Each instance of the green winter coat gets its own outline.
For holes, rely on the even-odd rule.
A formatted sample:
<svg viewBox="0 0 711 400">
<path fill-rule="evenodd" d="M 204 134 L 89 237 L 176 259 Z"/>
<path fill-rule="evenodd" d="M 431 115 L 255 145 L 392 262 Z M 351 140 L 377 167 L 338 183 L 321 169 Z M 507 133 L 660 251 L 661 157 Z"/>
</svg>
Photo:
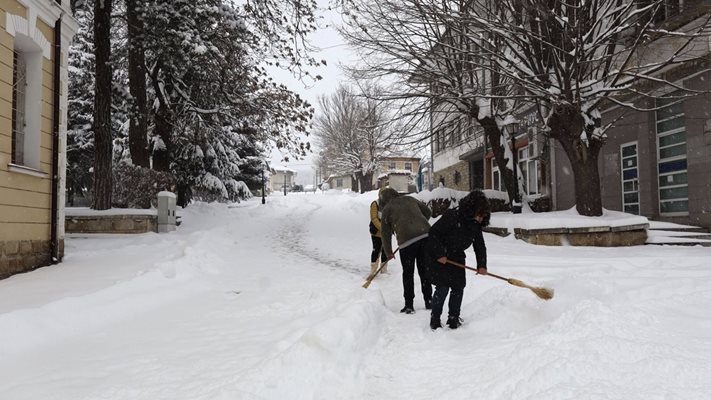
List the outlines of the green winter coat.
<svg viewBox="0 0 711 400">
<path fill-rule="evenodd" d="M 398 245 L 402 248 L 420 239 L 427 237 L 430 226 L 428 221 L 431 216 L 431 211 L 426 204 L 410 196 L 401 196 L 393 189 L 387 188 L 380 194 L 379 198 L 382 209 L 381 228 L 381 233 L 384 254 L 388 257 L 392 256 L 393 252 L 391 242 L 391 237 L 394 232 Z"/>
</svg>

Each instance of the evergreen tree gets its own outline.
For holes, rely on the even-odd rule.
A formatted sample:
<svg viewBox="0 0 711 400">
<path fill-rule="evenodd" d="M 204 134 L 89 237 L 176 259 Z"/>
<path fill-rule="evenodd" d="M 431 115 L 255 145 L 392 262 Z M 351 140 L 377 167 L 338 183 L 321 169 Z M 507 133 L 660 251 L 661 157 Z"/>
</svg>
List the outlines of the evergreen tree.
<svg viewBox="0 0 711 400">
<path fill-rule="evenodd" d="M 74 16 L 79 24 L 79 29 L 74 38 L 69 51 L 68 66 L 69 89 L 68 100 L 67 157 L 67 201 L 73 205 L 74 195 L 87 196 L 93 185 L 91 172 L 93 164 L 94 146 L 92 126 L 94 105 L 93 100 L 95 90 L 94 69 L 95 60 L 93 52 L 93 9 L 83 2 L 74 4 L 75 11 Z"/>
</svg>

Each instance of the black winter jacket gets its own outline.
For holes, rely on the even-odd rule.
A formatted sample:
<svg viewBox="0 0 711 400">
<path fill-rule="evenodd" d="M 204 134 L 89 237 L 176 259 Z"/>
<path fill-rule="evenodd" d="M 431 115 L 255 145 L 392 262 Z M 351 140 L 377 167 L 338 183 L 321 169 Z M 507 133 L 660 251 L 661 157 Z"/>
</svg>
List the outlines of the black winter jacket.
<svg viewBox="0 0 711 400">
<path fill-rule="evenodd" d="M 447 210 L 442 217 L 430 228 L 427 245 L 427 250 L 432 282 L 436 285 L 442 285 L 452 287 L 466 287 L 466 269 L 449 264 L 441 264 L 436 260 L 441 257 L 446 257 L 450 260 L 464 264 L 466 260 L 465 250 L 473 245 L 477 261 L 476 268 L 486 268 L 487 262 L 487 254 L 481 225 L 469 216 L 462 215 L 458 208 Z"/>
</svg>

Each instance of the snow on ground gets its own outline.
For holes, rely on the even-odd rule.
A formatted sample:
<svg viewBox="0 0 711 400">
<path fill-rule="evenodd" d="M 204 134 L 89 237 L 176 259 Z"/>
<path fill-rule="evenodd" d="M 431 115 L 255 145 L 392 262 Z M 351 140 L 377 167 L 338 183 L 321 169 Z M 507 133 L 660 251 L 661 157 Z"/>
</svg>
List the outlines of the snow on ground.
<svg viewBox="0 0 711 400">
<path fill-rule="evenodd" d="M 711 248 L 664 246 L 618 248 L 544 247 L 486 234 L 490 271 L 556 290 L 554 299 L 545 303 L 530 291 L 489 277 L 469 275 L 461 314 L 466 323 L 459 329 L 431 331 L 420 292 L 415 299 L 416 315 L 399 314 L 403 303 L 398 261 L 366 290 L 360 287 L 369 269 L 368 207 L 376 192 L 363 195 L 319 192 L 269 196 L 265 206 L 258 199 L 233 206 L 197 204 L 184 209 L 181 228 L 169 234 L 67 238 L 65 262 L 0 281 L 0 399 L 122 400 L 277 399 L 626 399 L 708 399 L 711 395 Z"/>
</svg>

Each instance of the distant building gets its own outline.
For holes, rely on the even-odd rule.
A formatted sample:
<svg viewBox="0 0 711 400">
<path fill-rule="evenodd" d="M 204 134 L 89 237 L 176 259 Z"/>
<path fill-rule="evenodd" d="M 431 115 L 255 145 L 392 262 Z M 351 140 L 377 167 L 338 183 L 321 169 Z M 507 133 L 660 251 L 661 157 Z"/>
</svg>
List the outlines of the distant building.
<svg viewBox="0 0 711 400">
<path fill-rule="evenodd" d="M 420 169 L 420 157 L 404 155 L 392 155 L 381 158 L 374 176 L 373 187 L 378 188 L 388 186 L 400 192 L 407 193 L 411 193 L 416 191 L 415 179 Z"/>
<path fill-rule="evenodd" d="M 270 174 L 268 186 L 271 191 L 279 191 L 284 192 L 284 187 L 286 187 L 287 193 L 294 186 L 296 171 L 287 167 L 281 166 L 271 166 L 270 169 Z"/>
<path fill-rule="evenodd" d="M 327 183 L 329 189 L 337 189 L 339 190 L 348 189 L 352 190 L 354 181 L 352 176 L 349 174 L 345 174 L 341 175 L 331 175 L 323 182 Z"/>
</svg>

